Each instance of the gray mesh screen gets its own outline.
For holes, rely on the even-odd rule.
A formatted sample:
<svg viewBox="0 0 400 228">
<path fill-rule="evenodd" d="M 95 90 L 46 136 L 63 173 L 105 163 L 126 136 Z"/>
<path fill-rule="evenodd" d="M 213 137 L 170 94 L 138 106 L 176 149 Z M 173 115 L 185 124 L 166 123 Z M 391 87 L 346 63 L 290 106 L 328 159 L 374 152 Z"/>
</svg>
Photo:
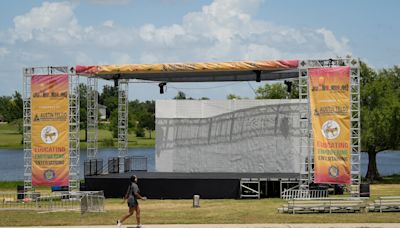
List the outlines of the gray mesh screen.
<svg viewBox="0 0 400 228">
<path fill-rule="evenodd" d="M 156 118 L 156 170 L 162 172 L 299 172 L 300 165 L 299 142 L 299 111 L 306 108 L 306 104 L 299 104 L 297 100 L 281 100 L 279 105 L 275 101 L 270 104 L 266 104 L 264 99 L 263 105 L 251 100 L 253 107 L 234 110 L 227 110 L 221 114 L 204 118 L 174 118 L 173 114 L 170 118 Z M 186 101 L 182 102 L 175 101 L 181 113 L 185 111 L 184 105 L 190 103 Z M 193 101 L 201 104 L 201 109 L 207 109 L 207 102 Z M 156 108 L 166 108 L 161 101 L 157 101 Z M 187 106 L 192 112 L 193 103 Z M 231 103 L 233 101 L 218 101 Z M 236 105 L 237 108 L 244 105 Z M 242 100 L 237 102 L 247 102 Z M 171 105 L 171 101 L 166 103 Z"/>
</svg>

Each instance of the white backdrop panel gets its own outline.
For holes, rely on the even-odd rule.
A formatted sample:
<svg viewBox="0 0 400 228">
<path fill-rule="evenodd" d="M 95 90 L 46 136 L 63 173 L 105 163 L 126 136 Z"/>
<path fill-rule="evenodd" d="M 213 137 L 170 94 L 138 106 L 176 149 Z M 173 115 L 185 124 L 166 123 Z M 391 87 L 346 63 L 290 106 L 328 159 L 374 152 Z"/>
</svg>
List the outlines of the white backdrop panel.
<svg viewBox="0 0 400 228">
<path fill-rule="evenodd" d="M 160 172 L 281 172 L 286 173 L 299 172 L 301 157 L 305 156 L 299 154 L 299 109 L 306 109 L 306 103 L 300 104 L 298 100 L 219 100 L 215 101 L 209 100 L 202 101 L 184 100 L 156 101 L 156 170 Z"/>
</svg>

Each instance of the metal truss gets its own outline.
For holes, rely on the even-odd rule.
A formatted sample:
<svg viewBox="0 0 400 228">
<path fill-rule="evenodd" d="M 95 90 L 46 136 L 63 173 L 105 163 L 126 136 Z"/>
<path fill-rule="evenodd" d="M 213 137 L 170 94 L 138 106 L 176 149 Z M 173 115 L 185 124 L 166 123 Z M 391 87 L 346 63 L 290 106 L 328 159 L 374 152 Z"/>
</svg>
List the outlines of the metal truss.
<svg viewBox="0 0 400 228">
<path fill-rule="evenodd" d="M 325 60 L 304 60 L 299 62 L 299 96 L 300 102 L 304 101 L 308 102 L 307 110 L 300 112 L 300 126 L 302 134 L 300 141 L 300 152 L 302 156 L 306 155 L 300 169 L 300 180 L 299 185 L 300 189 L 308 189 L 309 184 L 313 183 L 314 177 L 313 138 L 312 132 L 311 117 L 308 89 L 309 87 L 308 68 L 317 68 L 341 66 L 350 66 L 350 114 L 351 112 L 350 123 L 351 173 L 351 195 L 356 197 L 360 196 L 360 191 L 359 187 L 361 183 L 361 166 L 360 162 L 361 142 L 360 105 L 360 80 L 359 61 L 355 59 L 329 59 Z"/>
<path fill-rule="evenodd" d="M 306 108 L 299 111 L 300 143 L 299 142 L 300 165 L 299 189 L 303 190 L 307 190 L 309 188 L 309 184 L 313 182 L 314 178 L 313 165 L 314 161 L 313 154 L 313 142 L 312 140 L 313 138 L 311 120 L 310 104 L 309 97 L 309 90 L 308 69 L 309 67 L 306 61 L 302 61 L 299 66 L 299 96 L 300 102 L 306 102 L 307 104 Z"/>
<path fill-rule="evenodd" d="M 350 123 L 351 173 L 351 195 L 356 197 L 360 196 L 361 171 L 360 156 L 361 145 L 360 122 L 360 73 L 358 60 L 354 59 L 328 59 L 326 60 L 314 60 L 300 61 L 299 68 L 299 97 L 300 101 L 307 101 L 308 107 L 306 112 L 300 112 L 300 125 L 303 134 L 300 141 L 300 152 L 302 155 L 307 154 L 305 158 L 305 163 L 301 164 L 300 181 L 299 185 L 301 189 L 308 189 L 308 185 L 312 183 L 314 179 L 314 166 L 313 143 L 311 120 L 311 115 L 308 90 L 309 83 L 308 72 L 308 68 L 319 68 L 337 66 L 350 66 L 350 114 L 351 112 Z"/>
<path fill-rule="evenodd" d="M 31 125 L 32 127 L 31 120 L 31 76 L 34 71 L 33 67 L 28 69 L 23 69 L 23 136 L 24 158 L 24 191 L 32 191 L 32 170 L 31 166 L 32 162 L 32 157 L 31 134 Z"/>
<path fill-rule="evenodd" d="M 24 155 L 24 191 L 34 191 L 32 184 L 32 131 L 31 133 L 32 125 L 31 100 L 31 79 L 32 75 L 45 75 L 68 74 L 69 78 L 69 132 L 70 162 L 69 166 L 70 170 L 70 189 L 79 189 L 79 157 L 80 155 L 79 138 L 79 77 L 75 75 L 74 69 L 66 66 L 59 67 L 45 67 L 23 68 L 23 133 Z"/>
<path fill-rule="evenodd" d="M 80 189 L 80 143 L 80 101 L 79 80 L 79 76 L 74 74 L 72 71 L 69 75 L 69 141 L 70 159 L 69 182 L 69 190 L 71 191 L 75 190 L 79 191 Z"/>
<path fill-rule="evenodd" d="M 87 80 L 87 95 L 86 93 L 87 99 L 87 160 L 95 159 L 98 151 L 98 90 L 97 92 L 98 86 L 98 79 L 94 77 L 88 77 Z"/>
<path fill-rule="evenodd" d="M 360 99 L 360 72 L 359 61 L 355 60 L 351 60 L 348 65 L 350 66 L 350 97 L 351 95 L 350 103 L 351 101 L 350 110 L 351 115 L 350 118 L 350 137 L 351 159 L 351 183 L 352 181 L 351 190 L 351 195 L 354 197 L 360 197 L 361 171 L 361 136 Z"/>
<path fill-rule="evenodd" d="M 124 172 L 124 159 L 127 155 L 128 149 L 128 96 L 129 80 L 125 79 L 119 79 L 118 82 L 118 148 L 119 168 L 119 172 Z"/>
</svg>

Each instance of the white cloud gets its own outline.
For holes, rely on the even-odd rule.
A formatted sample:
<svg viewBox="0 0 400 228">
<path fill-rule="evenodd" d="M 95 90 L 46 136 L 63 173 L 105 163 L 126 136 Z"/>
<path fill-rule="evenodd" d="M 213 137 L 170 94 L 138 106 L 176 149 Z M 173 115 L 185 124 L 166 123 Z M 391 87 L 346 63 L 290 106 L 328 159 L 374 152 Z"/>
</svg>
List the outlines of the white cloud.
<svg viewBox="0 0 400 228">
<path fill-rule="evenodd" d="M 32 8 L 28 13 L 14 18 L 14 26 L 12 33 L 15 42 L 17 40 L 28 41 L 34 39 L 43 42 L 68 43 L 71 39 L 75 39 L 79 38 L 79 34 L 80 28 L 77 20 L 74 14 L 72 5 L 68 2 L 53 2 L 55 3 L 44 2 L 41 7 Z"/>
<path fill-rule="evenodd" d="M 106 5 L 125 5 L 133 1 L 131 0 L 89 0 L 89 2 L 93 4 Z"/>
<path fill-rule="evenodd" d="M 21 60 L 21 61 L 26 62 L 36 62 L 47 59 L 46 58 L 46 54 L 39 53 L 35 53 L 26 51 L 20 51 L 22 52 L 18 52 L 18 55 Z"/>
<path fill-rule="evenodd" d="M 7 61 L 0 61 L 0 67 L 17 67 L 18 71 L 21 67 L 43 65 L 105 64 L 122 63 L 139 63 L 207 61 L 228 61 L 235 60 L 324 58 L 329 57 L 344 56 L 351 52 L 347 38 L 338 38 L 333 31 L 326 28 L 296 28 L 272 23 L 268 21 L 257 19 L 256 12 L 263 0 L 214 0 L 211 4 L 203 6 L 199 11 L 186 13 L 182 18 L 181 23 L 164 26 L 158 26 L 149 23 L 138 27 L 122 26 L 113 20 L 109 20 L 86 26 L 81 25 L 74 11 L 80 5 L 75 5 L 70 2 L 44 2 L 41 6 L 35 7 L 25 14 L 14 17 L 14 26 L 6 30 L 0 31 L 0 57 L 7 56 Z M 101 4 L 110 4 L 116 2 L 105 0 L 93 0 L 92 3 Z M 129 2 L 127 1 L 116 1 L 120 4 Z"/>
<path fill-rule="evenodd" d="M 154 54 L 142 53 L 146 57 L 140 56 L 139 59 L 148 59 L 149 55 L 153 59 L 187 61 L 207 61 L 253 59 L 298 58 L 320 58 L 344 56 L 351 52 L 346 38 L 337 39 L 332 31 L 324 28 L 295 28 L 278 25 L 265 21 L 255 19 L 254 14 L 262 1 L 258 0 L 245 1 L 235 0 L 216 0 L 209 5 L 203 7 L 201 11 L 189 13 L 183 17 L 182 24 L 176 24 L 169 26 L 157 27 L 151 24 L 143 25 L 139 31 L 140 42 L 144 41 L 147 51 L 158 50 L 157 59 Z M 174 52 L 174 57 L 169 56 L 171 48 Z"/>
<path fill-rule="evenodd" d="M 141 27 L 140 30 L 139 35 L 142 40 L 147 42 L 156 44 L 164 46 L 171 46 L 176 45 L 176 41 L 181 39 L 184 38 L 185 32 L 183 28 L 179 25 L 174 24 L 174 25 L 166 27 L 157 28 L 153 25 L 152 24 L 148 24 Z"/>
<path fill-rule="evenodd" d="M 132 61 L 158 60 L 163 61 L 207 61 L 253 59 L 296 58 L 310 58 L 344 56 L 350 52 L 347 39 L 343 38 L 337 39 L 333 32 L 325 28 L 306 28 L 300 29 L 278 25 L 265 21 L 254 19 L 254 14 L 262 1 L 258 0 L 243 1 L 239 0 L 215 0 L 209 5 L 202 7 L 201 11 L 188 13 L 182 18 L 182 23 L 159 27 L 152 24 L 147 24 L 140 27 L 126 27 L 116 26 L 113 20 L 104 21 L 101 26 L 90 26 L 84 27 L 80 25 L 74 13 L 74 6 L 68 2 L 45 2 L 39 7 L 33 8 L 30 12 L 14 18 L 14 26 L 11 30 L 11 36 L 15 41 L 24 42 L 32 41 L 53 46 L 62 46 L 66 48 L 77 49 L 93 59 L 99 58 L 99 62 L 108 61 L 113 62 L 111 55 L 103 56 L 108 51 L 115 51 L 127 54 Z M 92 56 L 94 52 L 101 53 L 102 57 Z"/>
<path fill-rule="evenodd" d="M 79 51 L 74 54 L 76 55 L 75 62 L 78 63 L 84 63 L 88 65 L 96 64 L 95 63 L 95 62 L 89 55 L 84 52 L 80 51 Z"/>
<path fill-rule="evenodd" d="M 107 27 L 111 27 L 109 28 L 113 27 L 114 22 L 112 20 L 108 20 L 104 22 L 103 25 L 103 26 Z"/>
<path fill-rule="evenodd" d="M 112 51 L 111 56 L 114 61 L 113 63 L 118 64 L 128 64 L 133 62 L 133 60 L 131 56 L 129 54 L 120 52 L 113 52 Z"/>
<path fill-rule="evenodd" d="M 337 40 L 335 36 L 332 31 L 323 28 L 317 30 L 317 33 L 322 34 L 325 42 L 326 46 L 335 52 L 340 54 L 343 56 L 347 54 L 349 54 L 348 51 L 348 44 L 347 46 L 348 40 L 345 38 L 340 39 L 342 40 Z"/>
<path fill-rule="evenodd" d="M 7 56 L 9 54 L 9 50 L 8 49 L 4 47 L 0 47 L 0 58 Z"/>
</svg>

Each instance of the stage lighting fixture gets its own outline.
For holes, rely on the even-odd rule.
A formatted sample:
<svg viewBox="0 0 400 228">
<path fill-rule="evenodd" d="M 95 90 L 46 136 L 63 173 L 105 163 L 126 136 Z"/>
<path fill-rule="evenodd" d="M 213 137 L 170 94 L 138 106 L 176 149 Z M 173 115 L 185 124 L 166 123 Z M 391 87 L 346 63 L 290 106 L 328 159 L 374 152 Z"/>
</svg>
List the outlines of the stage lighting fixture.
<svg viewBox="0 0 400 228">
<path fill-rule="evenodd" d="M 261 71 L 260 70 L 256 70 L 254 71 L 256 75 L 256 82 L 261 82 Z"/>
<path fill-rule="evenodd" d="M 166 84 L 164 81 L 163 83 L 159 83 L 160 93 L 160 94 L 164 94 L 164 86 L 166 86 Z"/>
<path fill-rule="evenodd" d="M 290 93 L 291 93 L 292 87 L 292 82 L 290 81 L 286 81 L 285 79 L 284 83 L 287 87 L 287 92 Z"/>
<path fill-rule="evenodd" d="M 117 74 L 112 77 L 112 78 L 114 81 L 114 87 L 118 87 L 119 85 L 119 79 L 121 78 L 121 74 Z"/>
</svg>

